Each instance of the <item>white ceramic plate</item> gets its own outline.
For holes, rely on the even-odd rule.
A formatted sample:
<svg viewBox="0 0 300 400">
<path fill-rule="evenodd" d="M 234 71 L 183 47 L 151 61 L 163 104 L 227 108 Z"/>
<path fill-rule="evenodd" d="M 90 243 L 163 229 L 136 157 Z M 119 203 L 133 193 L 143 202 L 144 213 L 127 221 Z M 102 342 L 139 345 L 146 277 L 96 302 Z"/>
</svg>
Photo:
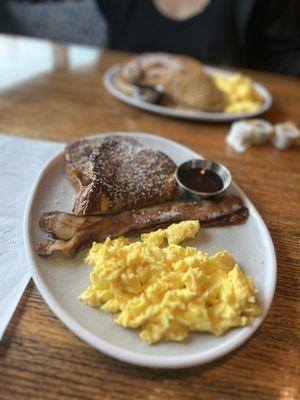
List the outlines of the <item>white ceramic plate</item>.
<svg viewBox="0 0 300 400">
<path fill-rule="evenodd" d="M 35 251 L 35 244 L 46 238 L 37 225 L 41 211 L 55 210 L 70 211 L 73 205 L 75 193 L 64 172 L 63 165 L 63 153 L 51 160 L 37 179 L 27 203 L 24 224 L 24 237 L 26 252 L 35 284 L 48 305 L 67 327 L 83 340 L 102 352 L 121 360 L 143 366 L 165 368 L 177 368 L 203 364 L 221 357 L 245 342 L 255 331 L 264 319 L 272 301 L 276 279 L 276 261 L 273 244 L 264 222 L 252 204 L 238 187 L 233 183 L 231 191 L 240 195 L 251 212 L 246 224 L 228 227 L 204 229 L 192 243 L 211 255 L 220 250 L 228 249 L 247 275 L 252 275 L 255 284 L 259 291 L 259 298 L 262 308 L 262 315 L 250 326 L 231 330 L 221 337 L 216 337 L 211 334 L 192 334 L 186 343 L 163 343 L 151 346 L 145 344 L 139 339 L 136 331 L 125 329 L 115 324 L 110 314 L 91 308 L 76 298 L 88 286 L 90 267 L 84 264 L 84 251 L 72 259 L 50 258 L 40 258 Z M 147 134 L 126 132 L 113 134 L 130 136 L 155 149 L 163 149 L 177 164 L 192 158 L 200 158 L 199 154 L 177 143 L 158 136 Z"/>
<path fill-rule="evenodd" d="M 257 116 L 267 111 L 271 106 L 273 101 L 272 96 L 268 89 L 256 82 L 254 82 L 254 86 L 258 93 L 262 95 L 265 100 L 261 108 L 256 111 L 250 112 L 233 113 L 215 112 L 205 112 L 174 108 L 161 105 L 148 103 L 134 98 L 131 96 L 126 94 L 116 87 L 115 80 L 119 77 L 120 69 L 120 65 L 118 64 L 109 68 L 104 74 L 103 79 L 103 83 L 108 92 L 123 102 L 133 106 L 147 111 L 166 116 L 178 118 L 202 121 L 210 121 L 221 122 L 247 118 Z M 205 66 L 206 71 L 211 74 L 221 73 L 228 76 L 235 74 L 230 71 L 222 69 Z"/>
</svg>

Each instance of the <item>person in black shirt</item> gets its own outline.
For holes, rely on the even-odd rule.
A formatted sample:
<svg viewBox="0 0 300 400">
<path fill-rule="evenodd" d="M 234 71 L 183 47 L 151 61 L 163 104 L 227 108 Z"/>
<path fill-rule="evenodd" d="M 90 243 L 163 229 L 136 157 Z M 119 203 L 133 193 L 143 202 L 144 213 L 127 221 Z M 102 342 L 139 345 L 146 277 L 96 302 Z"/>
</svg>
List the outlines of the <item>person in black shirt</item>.
<svg viewBox="0 0 300 400">
<path fill-rule="evenodd" d="M 109 46 L 114 49 L 136 52 L 162 51 L 193 56 L 205 63 L 218 64 L 264 69 L 274 72 L 300 76 L 300 0 L 168 0 L 98 0 L 99 6 L 107 21 L 109 34 Z"/>
<path fill-rule="evenodd" d="M 205 63 L 262 69 L 274 72 L 300 76 L 300 0 L 93 0 L 98 2 L 99 7 L 107 22 L 108 28 L 108 44 L 110 48 L 141 53 L 162 51 L 193 56 Z M 1 32 L 19 33 L 19 29 L 9 15 L 5 6 L 11 0 L 2 0 L 0 8 L 0 28 Z M 45 0 L 14 0 L 16 1 L 38 3 Z M 54 0 L 58 3 L 62 0 Z"/>
</svg>

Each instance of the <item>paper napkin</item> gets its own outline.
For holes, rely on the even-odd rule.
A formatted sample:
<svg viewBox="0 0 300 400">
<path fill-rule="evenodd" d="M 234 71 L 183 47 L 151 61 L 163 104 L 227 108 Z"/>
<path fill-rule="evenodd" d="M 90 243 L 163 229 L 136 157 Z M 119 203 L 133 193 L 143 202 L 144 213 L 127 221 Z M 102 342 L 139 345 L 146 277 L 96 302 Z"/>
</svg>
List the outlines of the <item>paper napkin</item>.
<svg viewBox="0 0 300 400">
<path fill-rule="evenodd" d="M 28 139 L 24 139 L 20 137 L 3 135 L 0 134 L 0 341 L 10 320 L 24 291 L 30 278 L 30 274 L 23 246 L 23 235 L 22 228 L 24 211 L 27 197 L 32 187 L 33 182 L 45 163 L 56 154 L 63 149 L 64 145 L 56 142 L 42 141 Z"/>
</svg>

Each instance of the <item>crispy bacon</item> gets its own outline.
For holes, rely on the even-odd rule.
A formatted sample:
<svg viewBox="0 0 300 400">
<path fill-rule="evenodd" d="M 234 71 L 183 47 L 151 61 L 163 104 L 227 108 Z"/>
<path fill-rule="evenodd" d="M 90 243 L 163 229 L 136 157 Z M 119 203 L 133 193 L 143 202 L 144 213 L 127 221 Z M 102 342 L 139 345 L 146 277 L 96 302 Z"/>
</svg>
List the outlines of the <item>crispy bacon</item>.
<svg viewBox="0 0 300 400">
<path fill-rule="evenodd" d="M 115 238 L 124 234 L 135 231 L 144 232 L 157 229 L 175 223 L 186 220 L 199 220 L 202 227 L 214 227 L 234 224 L 238 224 L 246 220 L 248 216 L 248 210 L 243 204 L 241 199 L 236 196 L 225 196 L 214 200 L 207 200 L 200 202 L 169 202 L 146 208 L 128 211 L 117 214 L 105 216 L 77 216 L 61 212 L 50 212 L 42 214 L 39 223 L 40 227 L 45 231 L 50 234 L 53 238 L 37 245 L 36 249 L 39 255 L 44 256 L 50 256 L 54 254 L 65 256 L 72 256 L 83 246 L 93 241 L 101 242 L 108 236 Z"/>
</svg>

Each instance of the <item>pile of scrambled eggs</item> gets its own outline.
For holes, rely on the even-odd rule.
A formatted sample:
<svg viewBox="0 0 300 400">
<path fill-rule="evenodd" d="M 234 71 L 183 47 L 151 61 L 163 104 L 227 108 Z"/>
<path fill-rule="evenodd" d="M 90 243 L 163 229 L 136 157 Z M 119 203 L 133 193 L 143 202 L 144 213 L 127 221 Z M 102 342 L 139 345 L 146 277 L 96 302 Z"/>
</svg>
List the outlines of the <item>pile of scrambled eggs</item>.
<svg viewBox="0 0 300 400">
<path fill-rule="evenodd" d="M 225 94 L 227 101 L 225 112 L 231 113 L 246 112 L 256 111 L 263 105 L 264 99 L 254 88 L 252 80 L 248 77 L 240 74 L 236 74 L 231 76 L 227 76 L 222 74 L 217 74 L 213 76 L 216 86 Z"/>
<path fill-rule="evenodd" d="M 256 300 L 257 292 L 250 277 L 245 276 L 230 254 L 226 250 L 211 257 L 193 247 L 181 246 L 177 243 L 189 238 L 194 238 L 199 229 L 199 221 L 185 221 L 178 224 L 173 224 L 168 228 L 141 235 L 142 242 L 129 243 L 129 240 L 123 237 L 113 240 L 108 237 L 104 243 L 94 243 L 88 254 L 87 262 L 94 267 L 90 275 L 90 286 L 80 295 L 80 299 L 89 305 L 114 314 L 116 323 L 128 328 L 141 329 L 140 337 L 144 342 L 151 344 L 161 341 L 183 341 L 190 331 L 207 331 L 219 336 L 232 327 L 248 325 L 259 313 L 259 307 Z"/>
</svg>

